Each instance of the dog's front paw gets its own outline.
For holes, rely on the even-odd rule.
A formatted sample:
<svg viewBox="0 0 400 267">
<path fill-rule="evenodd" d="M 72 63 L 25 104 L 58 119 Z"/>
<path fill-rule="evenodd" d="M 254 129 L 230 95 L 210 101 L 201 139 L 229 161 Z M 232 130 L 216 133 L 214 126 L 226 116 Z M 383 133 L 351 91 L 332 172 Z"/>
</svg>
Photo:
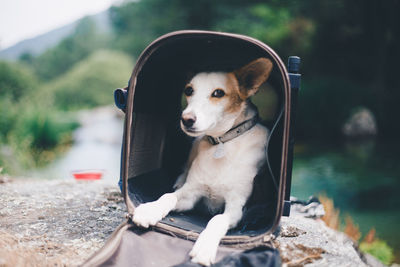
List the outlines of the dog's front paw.
<svg viewBox="0 0 400 267">
<path fill-rule="evenodd" d="M 154 204 L 156 203 L 147 203 L 139 205 L 134 211 L 134 214 L 132 219 L 135 224 L 142 227 L 147 228 L 150 226 L 154 226 L 159 221 L 163 218 L 163 212 L 159 210 L 161 209 Z"/>
<path fill-rule="evenodd" d="M 145 203 L 138 206 L 134 211 L 133 217 L 132 219 L 134 223 L 140 226 L 147 228 L 150 226 L 153 226 L 168 214 L 175 207 L 177 202 L 177 196 L 173 193 L 167 193 L 162 196 L 156 201 Z"/>
<path fill-rule="evenodd" d="M 217 242 L 211 238 L 204 235 L 200 235 L 193 248 L 189 254 L 192 258 L 191 261 L 205 266 L 209 266 L 215 262 L 218 246 L 219 242 Z"/>
</svg>

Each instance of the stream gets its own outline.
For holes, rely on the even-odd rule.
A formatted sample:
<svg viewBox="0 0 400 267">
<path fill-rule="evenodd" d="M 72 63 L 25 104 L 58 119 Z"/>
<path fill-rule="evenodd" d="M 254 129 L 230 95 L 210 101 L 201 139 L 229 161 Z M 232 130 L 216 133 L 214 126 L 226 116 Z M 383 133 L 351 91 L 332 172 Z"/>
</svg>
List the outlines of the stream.
<svg viewBox="0 0 400 267">
<path fill-rule="evenodd" d="M 34 172 L 34 176 L 49 178 L 73 179 L 72 173 L 75 171 L 86 170 L 94 170 L 103 172 L 102 179 L 107 182 L 117 184 L 119 178 L 121 149 L 123 129 L 123 113 L 116 108 L 107 106 L 85 111 L 81 111 L 78 116 L 81 125 L 73 134 L 73 138 L 74 142 L 71 148 L 63 155 L 48 166 L 43 169 L 38 170 Z"/>
</svg>

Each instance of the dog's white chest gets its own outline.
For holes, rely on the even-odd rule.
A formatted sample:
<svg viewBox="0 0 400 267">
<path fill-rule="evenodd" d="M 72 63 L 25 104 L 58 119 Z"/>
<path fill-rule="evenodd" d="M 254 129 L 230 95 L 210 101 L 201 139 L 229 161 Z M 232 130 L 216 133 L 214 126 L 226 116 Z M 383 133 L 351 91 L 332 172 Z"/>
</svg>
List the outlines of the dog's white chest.
<svg viewBox="0 0 400 267">
<path fill-rule="evenodd" d="M 247 138 L 253 139 L 258 136 L 250 135 L 246 136 L 241 136 L 224 144 L 224 156 L 220 158 L 213 157 L 218 149 L 218 145 L 212 145 L 205 138 L 198 143 L 197 152 L 190 168 L 190 175 L 193 179 L 193 182 L 198 184 L 210 197 L 223 195 L 230 190 L 235 190 L 244 185 L 252 185 L 252 181 L 248 181 L 252 174 L 257 172 L 257 163 L 264 158 L 263 146 L 252 146 L 252 142 L 248 142 Z"/>
<path fill-rule="evenodd" d="M 198 143 L 197 153 L 190 167 L 188 182 L 192 184 L 194 189 L 198 191 L 203 197 L 204 202 L 211 213 L 218 213 L 227 201 L 226 196 L 230 196 L 235 195 L 246 198 L 250 194 L 252 187 L 252 180 L 257 170 L 256 164 L 250 164 L 247 161 L 253 152 L 248 146 L 241 146 L 239 140 L 234 140 L 224 144 L 225 153 L 224 157 L 215 159 L 214 154 L 218 147 L 209 143 L 205 138 Z M 254 162 L 254 158 L 249 160 Z M 258 162 L 260 159 L 256 159 Z"/>
</svg>

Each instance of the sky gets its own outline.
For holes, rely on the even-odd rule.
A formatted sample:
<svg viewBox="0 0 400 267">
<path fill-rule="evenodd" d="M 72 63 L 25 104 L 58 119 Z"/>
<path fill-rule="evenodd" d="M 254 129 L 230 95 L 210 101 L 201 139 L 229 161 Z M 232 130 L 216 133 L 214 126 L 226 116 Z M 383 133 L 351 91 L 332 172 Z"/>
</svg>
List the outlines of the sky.
<svg viewBox="0 0 400 267">
<path fill-rule="evenodd" d="M 95 14 L 108 9 L 111 5 L 122 1 L 114 0 L 0 0 L 0 50 L 4 49 L 16 43 L 25 39 L 34 37 L 72 22 L 87 15 Z"/>
</svg>

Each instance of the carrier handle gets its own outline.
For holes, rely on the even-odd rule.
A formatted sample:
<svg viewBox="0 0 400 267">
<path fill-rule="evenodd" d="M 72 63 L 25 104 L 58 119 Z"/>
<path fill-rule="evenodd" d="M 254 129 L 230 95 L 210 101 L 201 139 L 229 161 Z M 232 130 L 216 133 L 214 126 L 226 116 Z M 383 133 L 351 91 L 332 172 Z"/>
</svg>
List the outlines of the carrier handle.
<svg viewBox="0 0 400 267">
<path fill-rule="evenodd" d="M 127 104 L 127 98 L 128 94 L 127 87 L 125 88 L 119 88 L 114 91 L 114 97 L 115 105 L 124 112 L 125 112 Z"/>
<path fill-rule="evenodd" d="M 295 132 L 295 122 L 297 105 L 298 97 L 298 93 L 300 89 L 301 74 L 299 74 L 301 58 L 297 56 L 290 56 L 288 60 L 288 67 L 290 83 L 291 91 L 291 107 L 290 122 L 289 141 L 288 152 L 287 167 L 286 180 L 285 195 L 283 215 L 285 216 L 289 216 L 291 203 L 290 199 L 291 185 L 292 176 L 293 158 L 293 152 L 295 140 L 294 136 Z"/>
</svg>

